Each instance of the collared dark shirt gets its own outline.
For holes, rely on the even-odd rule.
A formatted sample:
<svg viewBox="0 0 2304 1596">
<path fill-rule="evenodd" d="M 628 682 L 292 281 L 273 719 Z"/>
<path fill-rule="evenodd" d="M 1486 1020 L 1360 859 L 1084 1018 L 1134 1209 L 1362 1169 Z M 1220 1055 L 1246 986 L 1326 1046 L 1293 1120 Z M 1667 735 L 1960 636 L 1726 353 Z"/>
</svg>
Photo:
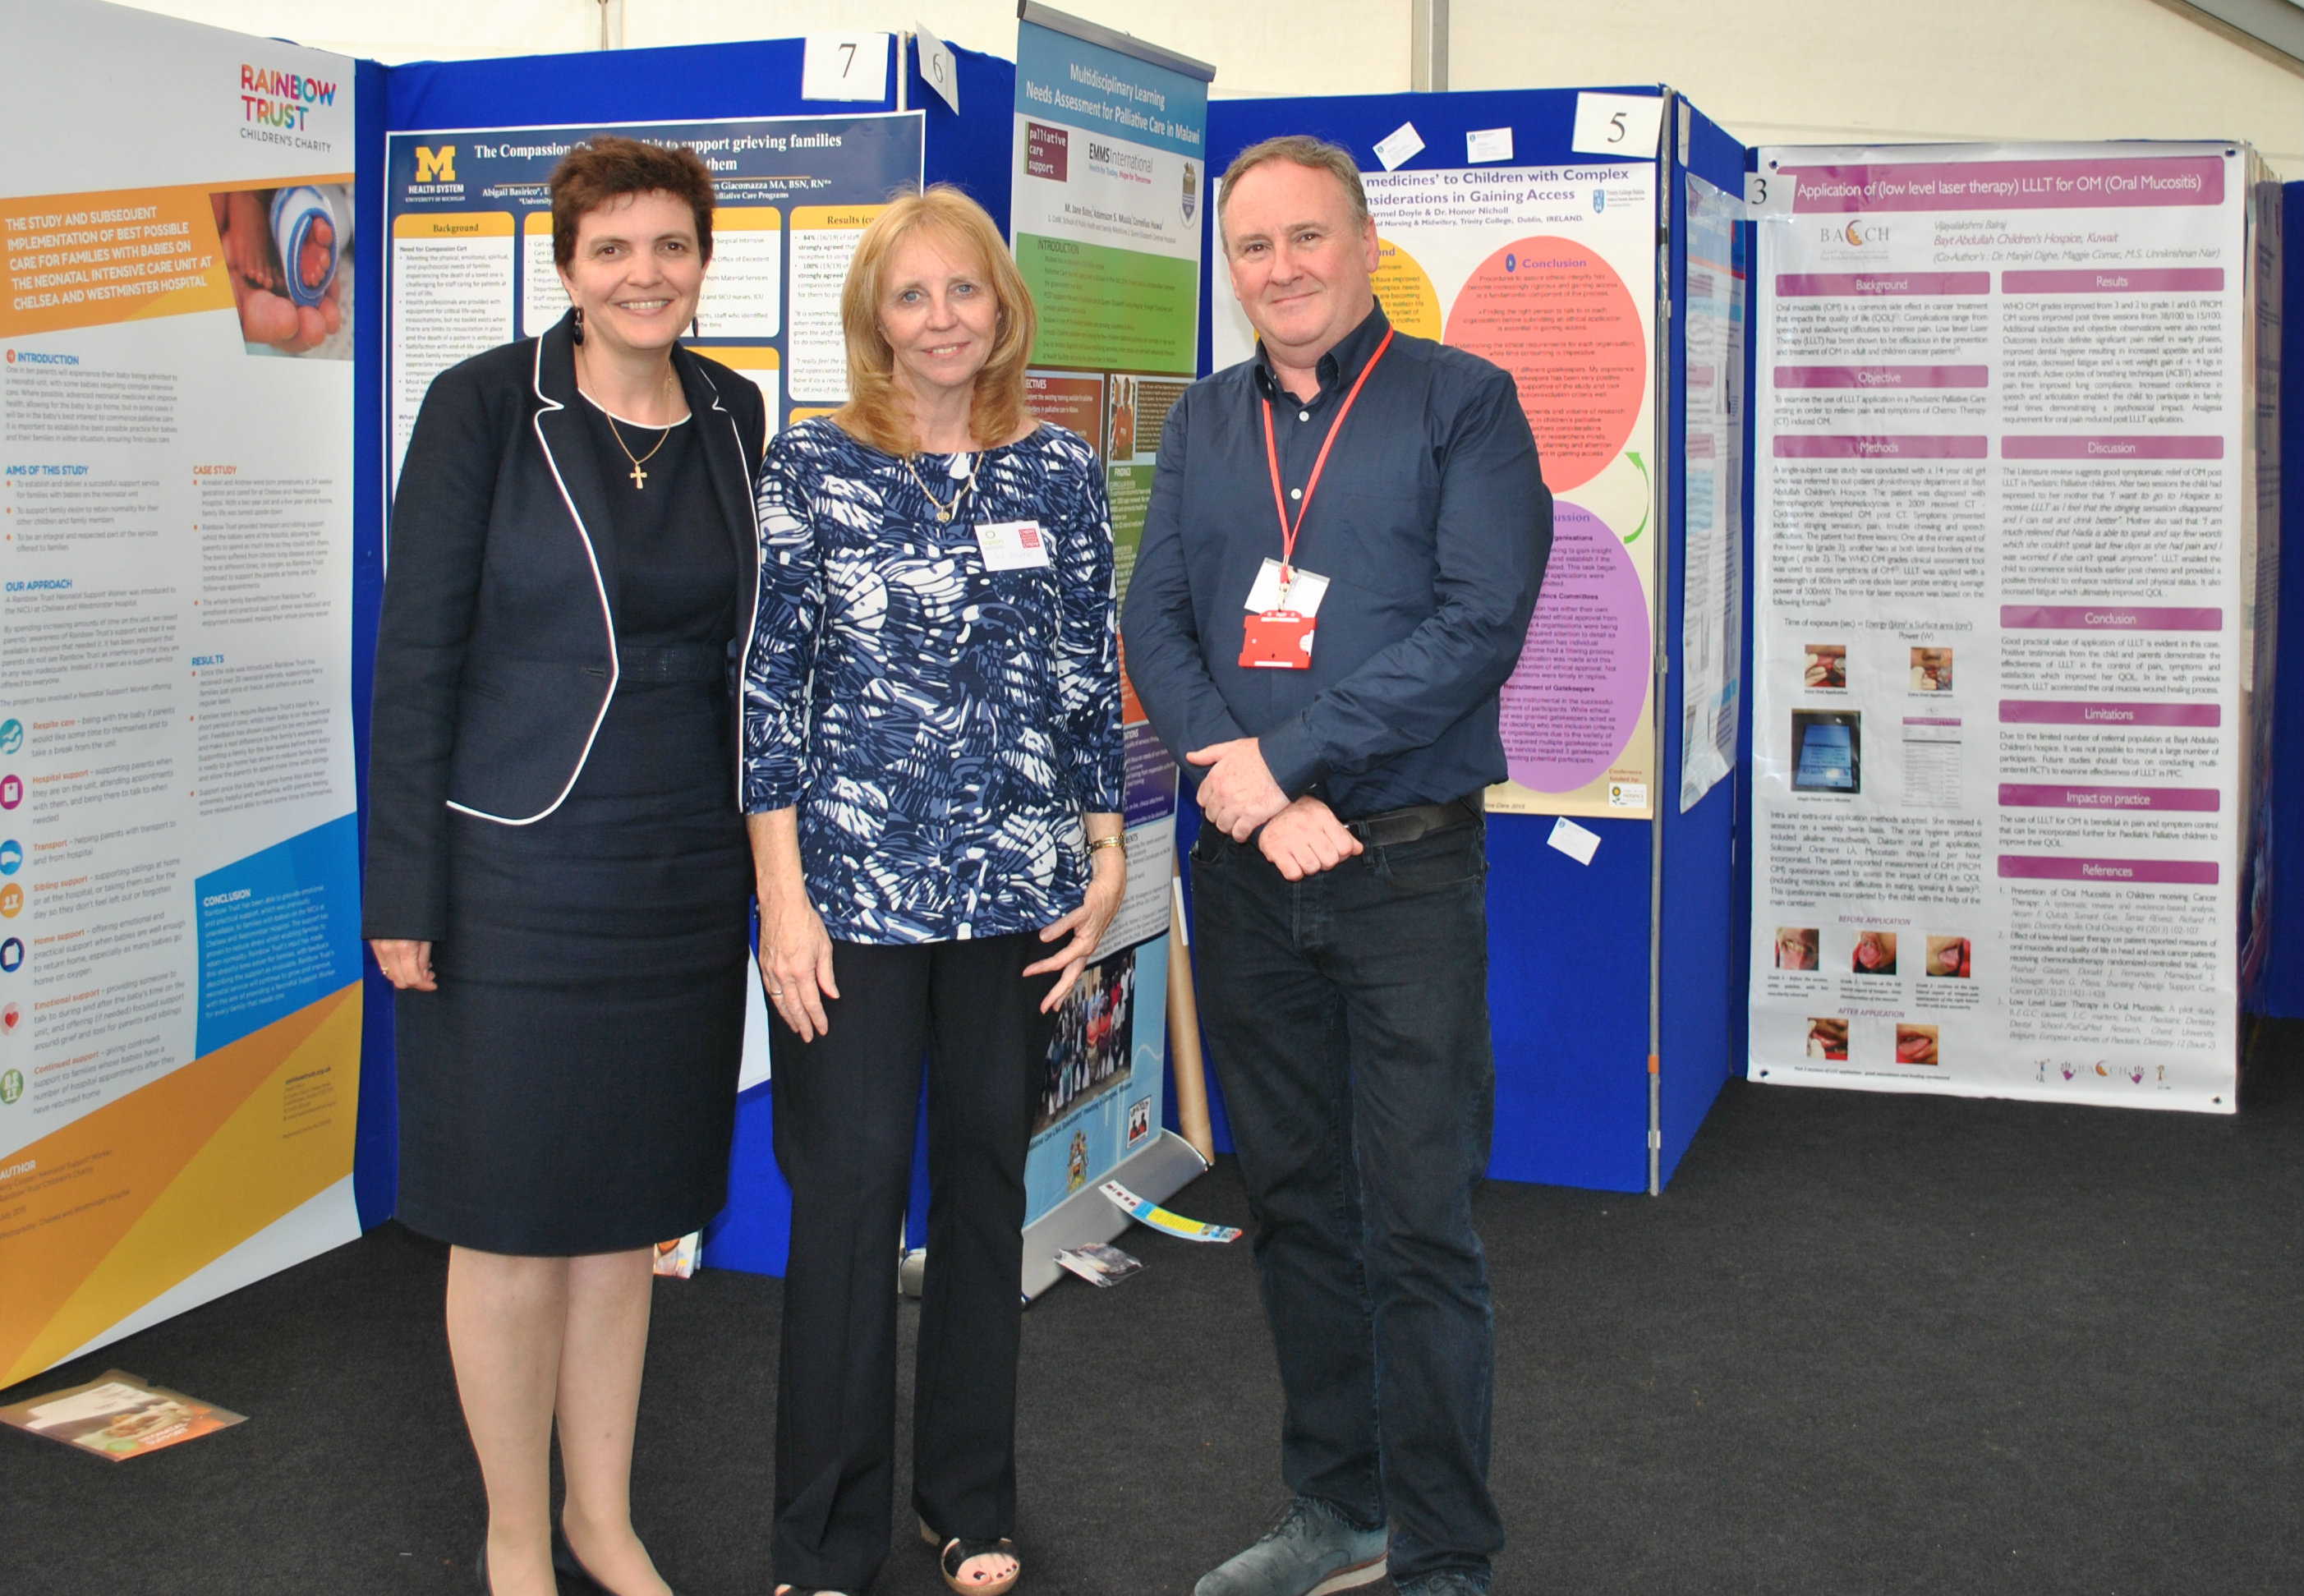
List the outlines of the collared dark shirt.
<svg viewBox="0 0 2304 1596">
<path fill-rule="evenodd" d="M 1311 792 L 1345 819 L 1466 795 L 1506 777 L 1496 700 L 1525 640 L 1552 539 L 1552 504 L 1512 378 L 1490 361 L 1424 339 L 1395 334 L 1337 435 L 1296 544 L 1295 565 L 1329 579 L 1309 670 L 1240 666 L 1247 597 L 1265 559 L 1281 557 L 1283 542 L 1265 448 L 1260 400 L 1270 398 L 1281 474 L 1292 515 L 1335 413 L 1390 326 L 1380 307 L 1319 362 L 1320 395 L 1306 403 L 1281 391 L 1263 354 L 1192 385 L 1166 418 L 1148 514 L 1122 616 L 1126 670 L 1160 738 L 1181 762 L 1189 751 L 1252 734 L 1277 783 L 1292 797 Z"/>
</svg>

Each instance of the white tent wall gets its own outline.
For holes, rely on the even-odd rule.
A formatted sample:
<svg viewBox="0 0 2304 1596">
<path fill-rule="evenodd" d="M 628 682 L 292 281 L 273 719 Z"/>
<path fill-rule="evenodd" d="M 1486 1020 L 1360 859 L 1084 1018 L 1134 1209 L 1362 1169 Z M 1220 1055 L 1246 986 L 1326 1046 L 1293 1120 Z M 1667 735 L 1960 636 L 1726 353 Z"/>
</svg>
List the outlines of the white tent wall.
<svg viewBox="0 0 2304 1596">
<path fill-rule="evenodd" d="M 1668 81 L 1746 142 L 2194 137 L 2249 138 L 2285 177 L 2304 177 L 2304 65 L 2249 41 L 2180 0 L 1623 0 L 1601 7 L 1563 0 L 1452 0 L 1448 85 L 1457 89 Z M 631 47 L 927 25 L 952 42 L 1008 56 L 1014 49 L 1012 0 L 146 0 L 146 9 L 390 62 L 598 48 L 605 21 L 612 42 Z M 1224 97 L 1398 92 L 1409 87 L 1411 0 L 1063 0 L 1063 9 L 1216 64 L 1215 93 Z"/>
<path fill-rule="evenodd" d="M 1599 7 L 1546 0 L 1452 0 L 1449 88 L 1460 89 L 1655 81 L 1669 82 L 1746 144 L 2148 138 L 2249 140 L 2283 178 L 2304 179 L 2304 64 L 2250 43 L 2189 5 L 2150 0 L 1622 0 Z"/>
</svg>

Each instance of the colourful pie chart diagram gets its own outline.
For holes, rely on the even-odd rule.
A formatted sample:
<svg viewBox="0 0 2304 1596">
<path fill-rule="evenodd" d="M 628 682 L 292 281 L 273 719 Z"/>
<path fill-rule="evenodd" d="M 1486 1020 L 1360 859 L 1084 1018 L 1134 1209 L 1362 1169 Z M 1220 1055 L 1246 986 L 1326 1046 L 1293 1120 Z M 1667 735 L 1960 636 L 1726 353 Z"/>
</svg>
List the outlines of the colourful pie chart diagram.
<svg viewBox="0 0 2304 1596">
<path fill-rule="evenodd" d="M 1500 694 L 1502 734 L 1512 780 L 1537 793 L 1574 792 L 1604 775 L 1631 741 L 1649 683 L 1650 611 L 1638 570 L 1620 538 L 1596 516 L 1572 504 L 1555 503 L 1554 541 L 1539 598 L 1520 658 Z"/>
<path fill-rule="evenodd" d="M 1457 296 L 1447 318 L 1444 342 L 1491 361 L 1513 375 L 1537 446 L 1544 480 L 1556 493 L 1585 483 L 1617 457 L 1637 422 L 1647 383 L 1648 345 L 1635 301 L 1621 278 L 1589 246 L 1555 236 L 1533 236 L 1500 249 L 1477 267 Z"/>
</svg>

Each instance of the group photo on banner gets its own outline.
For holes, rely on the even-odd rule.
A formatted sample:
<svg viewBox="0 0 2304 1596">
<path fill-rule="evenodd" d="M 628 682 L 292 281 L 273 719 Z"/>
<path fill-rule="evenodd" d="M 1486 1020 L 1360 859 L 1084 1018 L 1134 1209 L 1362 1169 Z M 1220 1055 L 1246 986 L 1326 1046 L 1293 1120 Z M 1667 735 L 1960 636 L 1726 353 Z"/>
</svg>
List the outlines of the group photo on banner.
<svg viewBox="0 0 2304 1596">
<path fill-rule="evenodd" d="M 1858 0 L 1848 75 L 1758 9 L 1546 24 L 1469 0 L 1275 1 L 1269 15 L 966 6 L 902 27 L 850 3 L 792 21 L 642 0 L 290 7 L 275 0 L 0 0 L 26 81 L 101 81 L 104 115 L 60 122 L 37 92 L 0 100 L 0 1486 L 19 1507 L 0 1588 L 679 1592 L 1497 1596 L 1522 1589 L 2291 1589 L 2304 1557 L 2259 1520 L 2304 1413 L 2282 1370 L 2304 1122 L 2304 628 L 2280 628 L 2283 554 L 2304 512 L 2280 468 L 2304 446 L 2304 28 L 2232 1 L 2113 0 L 2053 94 L 2006 95 L 2063 36 L 2022 4 L 1929 30 Z"/>
</svg>

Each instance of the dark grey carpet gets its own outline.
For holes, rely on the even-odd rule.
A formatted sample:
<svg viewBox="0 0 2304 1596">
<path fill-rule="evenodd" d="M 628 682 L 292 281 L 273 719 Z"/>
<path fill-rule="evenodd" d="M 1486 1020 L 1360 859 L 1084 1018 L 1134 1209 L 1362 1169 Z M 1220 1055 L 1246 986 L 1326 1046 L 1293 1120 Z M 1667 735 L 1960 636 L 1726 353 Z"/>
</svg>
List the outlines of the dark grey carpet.
<svg viewBox="0 0 2304 1596">
<path fill-rule="evenodd" d="M 2300 1363 L 2304 1363 L 2304 1026 L 2272 1030 L 2235 1119 L 1730 1085 L 1663 1199 L 1496 1184 L 1480 1209 L 1495 1278 L 1499 1378 L 1495 1481 L 1513 1538 L 1498 1567 L 1497 1592 L 2286 1593 L 2304 1589 Z M 442 1254 L 391 1226 L 364 1240 L 4 1394 L 12 1400 L 119 1366 L 253 1415 L 227 1434 L 116 1466 L 11 1431 L 0 1432 L 0 1591 L 57 1593 L 469 1591 L 482 1501 L 450 1385 L 439 1312 Z M 1245 1246 L 1199 1247 L 1137 1230 L 1125 1242 L 1150 1268 L 1109 1291 L 1065 1282 L 1027 1314 L 1021 1469 L 1026 1591 L 1050 1596 L 1182 1596 L 1199 1574 L 1253 1536 L 1276 1503 L 1276 1390 Z M 682 1596 L 766 1592 L 777 1283 L 711 1272 L 659 1286 L 637 1473 L 641 1529 Z M 1175 1201 L 1195 1217 L 1246 1223 L 1228 1163 Z M 900 1533 L 881 1596 L 942 1592 L 927 1551 Z"/>
</svg>

